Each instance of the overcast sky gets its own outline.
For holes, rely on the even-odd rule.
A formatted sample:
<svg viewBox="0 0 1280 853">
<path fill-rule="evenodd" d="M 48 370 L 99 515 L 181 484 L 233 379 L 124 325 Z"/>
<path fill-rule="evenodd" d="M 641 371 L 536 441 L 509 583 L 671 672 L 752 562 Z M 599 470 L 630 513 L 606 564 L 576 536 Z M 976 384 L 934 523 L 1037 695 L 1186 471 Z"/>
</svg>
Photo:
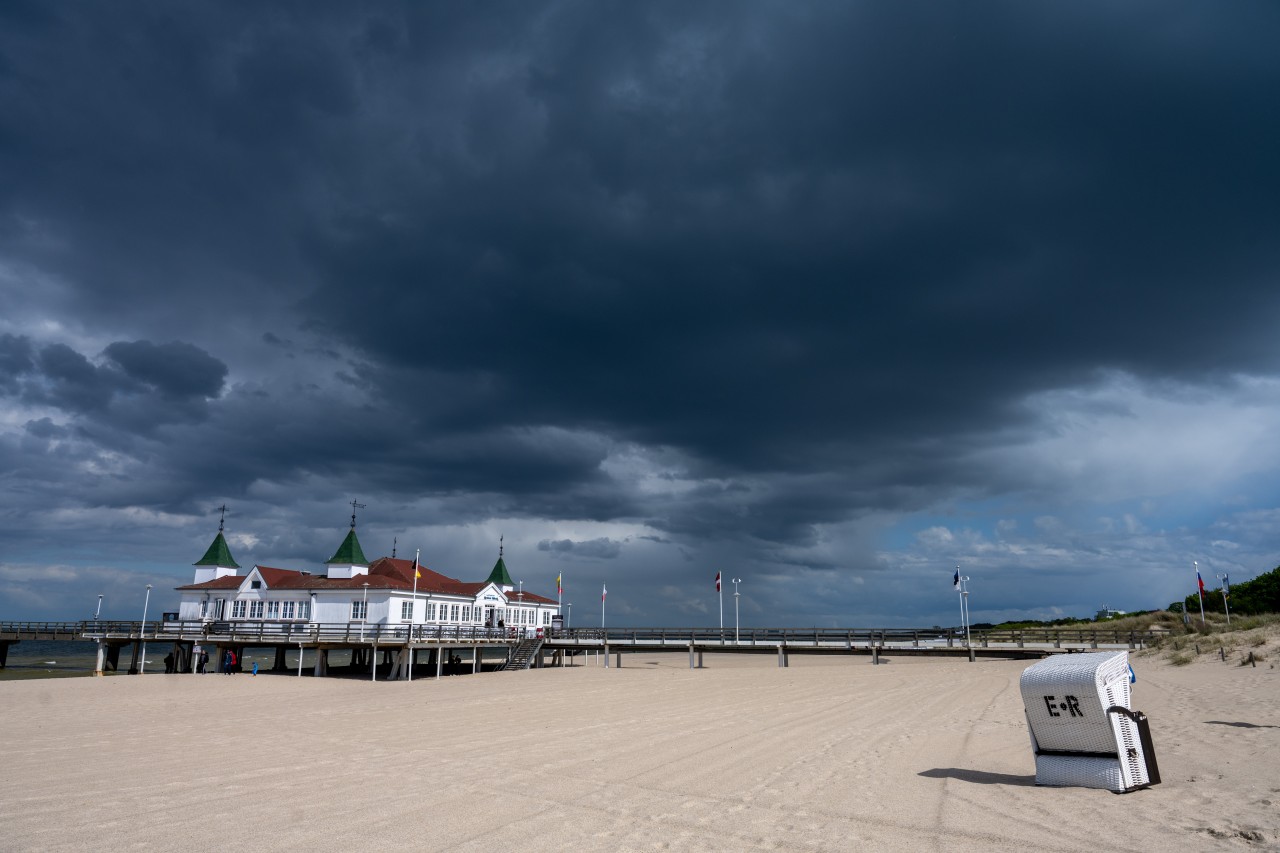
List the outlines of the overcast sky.
<svg viewBox="0 0 1280 853">
<path fill-rule="evenodd" d="M 356 499 L 361 543 L 371 559 L 398 550 L 453 578 L 483 580 L 504 542 L 512 577 L 551 597 L 561 572 L 575 625 L 598 625 L 605 582 L 608 625 L 713 626 L 720 618 L 713 577 L 741 579 L 742 625 L 873 627 L 959 624 L 953 569 L 969 575 L 973 621 L 1091 615 L 1104 604 L 1126 610 L 1159 608 L 1194 591 L 1193 564 L 1240 582 L 1280 564 L 1280 6 L 1271 3 L 497 2 L 479 4 L 209 3 L 9 3 L 0 4 L 0 618 L 75 619 L 93 615 L 138 619 L 149 582 L 153 610 L 172 609 L 228 506 L 227 536 L 238 562 L 317 571 L 343 540 Z"/>
</svg>

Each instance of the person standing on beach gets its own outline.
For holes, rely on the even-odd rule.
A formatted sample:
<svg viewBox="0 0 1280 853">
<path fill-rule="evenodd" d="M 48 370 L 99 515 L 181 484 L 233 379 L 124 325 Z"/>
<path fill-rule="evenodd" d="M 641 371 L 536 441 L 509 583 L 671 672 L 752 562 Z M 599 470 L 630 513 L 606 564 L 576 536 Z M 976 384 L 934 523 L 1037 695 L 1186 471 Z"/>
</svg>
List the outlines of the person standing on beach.
<svg viewBox="0 0 1280 853">
<path fill-rule="evenodd" d="M 224 674 L 231 675 L 234 660 L 234 656 L 232 651 L 229 649 L 224 653 L 223 660 L 223 670 Z"/>
<path fill-rule="evenodd" d="M 202 648 L 199 655 L 198 664 L 198 674 L 206 674 L 207 670 L 206 669 L 209 656 L 207 650 Z"/>
</svg>

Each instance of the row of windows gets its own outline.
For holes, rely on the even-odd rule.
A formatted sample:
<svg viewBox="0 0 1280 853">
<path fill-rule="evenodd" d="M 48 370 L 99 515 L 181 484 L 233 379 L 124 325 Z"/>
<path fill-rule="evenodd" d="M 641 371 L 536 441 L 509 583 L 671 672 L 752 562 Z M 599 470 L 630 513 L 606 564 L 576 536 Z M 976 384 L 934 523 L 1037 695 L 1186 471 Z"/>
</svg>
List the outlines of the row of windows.
<svg viewBox="0 0 1280 853">
<path fill-rule="evenodd" d="M 484 608 L 478 605 L 454 604 L 426 602 L 426 622 L 437 622 L 484 623 Z M 510 621 L 512 625 L 537 625 L 538 611 L 533 609 L 518 608 L 509 610 L 495 609 L 494 620 Z M 367 620 L 367 601 L 362 598 L 351 601 L 351 621 Z M 404 622 L 413 622 L 413 601 L 401 601 L 400 620 Z M 542 613 L 541 623 L 545 626 L 551 623 L 551 612 L 545 609 Z M 252 603 L 261 606 L 261 601 Z"/>
<path fill-rule="evenodd" d="M 232 602 L 231 618 L 301 620 L 310 621 L 310 601 L 305 599 L 298 601 L 281 601 L 277 600 L 267 601 L 258 600 L 254 601 L 237 600 Z M 202 602 L 201 613 L 202 617 L 206 615 L 206 602 Z"/>
</svg>

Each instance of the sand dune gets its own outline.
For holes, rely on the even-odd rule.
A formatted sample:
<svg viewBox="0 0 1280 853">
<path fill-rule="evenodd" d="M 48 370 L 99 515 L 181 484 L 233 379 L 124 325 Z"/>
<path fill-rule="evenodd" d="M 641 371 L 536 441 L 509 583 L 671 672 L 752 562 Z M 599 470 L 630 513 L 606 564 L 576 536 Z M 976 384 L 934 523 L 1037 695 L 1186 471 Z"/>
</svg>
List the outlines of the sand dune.
<svg viewBox="0 0 1280 853">
<path fill-rule="evenodd" d="M 1256 668 L 1204 662 L 1183 667 L 1137 658 L 1134 705 L 1150 716 L 1164 784 L 1123 796 L 1095 790 L 1038 788 L 1017 683 L 1026 662 L 897 660 L 877 667 L 864 658 L 792 658 L 792 667 L 779 670 L 772 658 L 707 655 L 705 670 L 688 670 L 686 654 L 625 656 L 623 669 L 590 666 L 391 683 L 271 676 L 151 676 L 14 682 L 0 685 L 0 849 L 18 851 L 126 848 L 138 850 L 366 850 L 405 847 L 426 850 L 1021 850 L 1280 850 L 1280 674 L 1265 663 Z"/>
</svg>

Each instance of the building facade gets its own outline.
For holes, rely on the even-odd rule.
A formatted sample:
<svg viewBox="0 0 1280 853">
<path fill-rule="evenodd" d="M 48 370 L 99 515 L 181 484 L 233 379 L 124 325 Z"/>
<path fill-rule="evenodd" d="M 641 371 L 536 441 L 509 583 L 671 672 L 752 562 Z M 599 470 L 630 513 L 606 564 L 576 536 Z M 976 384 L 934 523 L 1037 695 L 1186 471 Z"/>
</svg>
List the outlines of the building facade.
<svg viewBox="0 0 1280 853">
<path fill-rule="evenodd" d="M 367 561 L 353 526 L 321 573 L 254 565 L 242 575 L 221 530 L 195 568 L 194 582 L 177 588 L 181 595 L 178 618 L 185 621 L 261 622 L 279 626 L 354 624 L 394 628 L 414 626 L 492 628 L 503 627 L 530 633 L 552 626 L 560 612 L 556 600 L 517 588 L 511 579 L 500 548 L 498 560 L 486 580 L 470 582 L 448 577 L 406 559 L 384 557 Z"/>
</svg>

